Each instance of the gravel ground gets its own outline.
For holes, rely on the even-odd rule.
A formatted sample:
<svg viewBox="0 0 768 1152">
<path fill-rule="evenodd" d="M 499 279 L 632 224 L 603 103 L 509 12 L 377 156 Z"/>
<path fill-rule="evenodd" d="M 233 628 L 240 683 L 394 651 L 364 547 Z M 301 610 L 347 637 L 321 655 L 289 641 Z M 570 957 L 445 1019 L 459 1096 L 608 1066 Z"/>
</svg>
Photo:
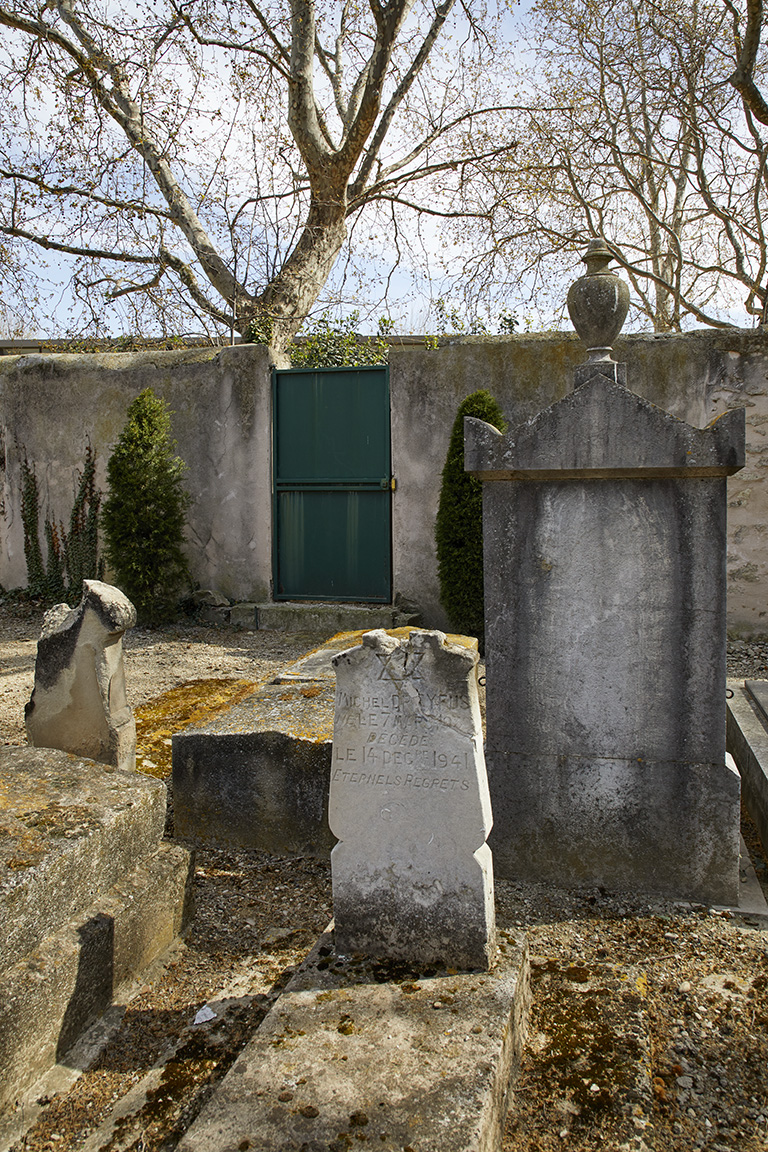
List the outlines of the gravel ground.
<svg viewBox="0 0 768 1152">
<path fill-rule="evenodd" d="M 623 1150 L 768 1150 L 768 926 L 756 918 L 733 917 L 702 906 L 645 900 L 599 889 L 568 892 L 500 882 L 498 886 L 498 921 L 526 929 L 532 958 L 533 994 L 529 1039 L 505 1136 L 504 1152 Z M 197 915 L 187 939 L 145 985 L 135 989 L 108 1044 L 71 1087 L 41 1097 L 26 1115 L 33 1124 L 15 1152 L 104 1148 L 170 1152 L 332 914 L 328 865 L 308 859 L 284 860 L 257 853 L 200 851 L 196 871 Z M 325 636 L 246 632 L 183 624 L 156 631 L 134 630 L 126 641 L 129 697 L 136 707 L 188 681 L 206 679 L 258 682 L 324 640 Z M 40 614 L 0 603 L 0 734 L 5 744 L 23 743 L 23 706 L 30 694 Z M 768 678 L 768 640 L 730 644 L 729 676 Z M 116 1101 L 132 1089 L 140 1099 L 115 1142 L 101 1129 Z M 748 819 L 743 826 L 761 881 L 768 877 L 768 867 Z M 213 1018 L 196 1026 L 194 1017 L 207 1004 Z"/>
</svg>

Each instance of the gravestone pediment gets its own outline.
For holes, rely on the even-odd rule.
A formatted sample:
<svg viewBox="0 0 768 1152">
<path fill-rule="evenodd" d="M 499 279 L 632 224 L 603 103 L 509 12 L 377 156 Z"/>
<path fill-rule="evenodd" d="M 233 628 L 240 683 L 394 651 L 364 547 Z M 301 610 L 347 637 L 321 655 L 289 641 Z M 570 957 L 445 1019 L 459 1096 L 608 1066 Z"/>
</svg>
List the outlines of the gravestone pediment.
<svg viewBox="0 0 768 1152">
<path fill-rule="evenodd" d="M 730 475 L 745 465 L 745 416 L 743 408 L 723 414 L 704 429 L 695 428 L 625 388 L 600 377 L 596 377 L 504 436 L 489 424 L 474 418 L 465 418 L 465 469 L 485 480 L 548 480 L 614 476 L 654 478 Z"/>
</svg>

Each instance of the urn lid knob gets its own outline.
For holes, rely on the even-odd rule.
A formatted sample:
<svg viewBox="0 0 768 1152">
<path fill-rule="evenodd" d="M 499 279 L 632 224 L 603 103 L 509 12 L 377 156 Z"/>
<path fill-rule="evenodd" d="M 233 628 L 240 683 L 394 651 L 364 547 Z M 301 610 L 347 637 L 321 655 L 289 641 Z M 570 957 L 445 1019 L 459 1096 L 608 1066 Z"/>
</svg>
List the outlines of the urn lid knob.
<svg viewBox="0 0 768 1152">
<path fill-rule="evenodd" d="M 614 258 L 614 256 L 603 237 L 590 240 L 586 251 L 580 260 L 587 265 L 587 276 L 606 273 L 613 275 L 617 274 L 612 270 L 608 270 L 607 266 Z"/>
</svg>

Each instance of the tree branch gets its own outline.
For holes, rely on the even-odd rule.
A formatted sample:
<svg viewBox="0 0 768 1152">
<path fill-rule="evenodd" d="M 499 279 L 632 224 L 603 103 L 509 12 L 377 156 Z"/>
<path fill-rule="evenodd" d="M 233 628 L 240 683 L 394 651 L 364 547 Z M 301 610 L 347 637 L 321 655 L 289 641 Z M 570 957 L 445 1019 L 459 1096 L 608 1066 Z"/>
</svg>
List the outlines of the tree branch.
<svg viewBox="0 0 768 1152">
<path fill-rule="evenodd" d="M 768 126 L 768 105 L 754 80 L 754 73 L 760 42 L 763 20 L 763 0 L 746 0 L 747 14 L 747 24 L 741 43 L 736 69 L 729 78 L 731 85 L 739 92 L 745 105 L 756 119 Z M 733 12 L 733 7 L 729 3 L 729 7 Z"/>
<path fill-rule="evenodd" d="M 139 264 L 158 264 L 158 258 L 154 255 L 150 256 L 68 244 L 50 239 L 11 225 L 0 225 L 0 232 L 6 235 L 27 240 L 44 249 L 100 260 L 105 260 Z"/>
<path fill-rule="evenodd" d="M 390 99 L 380 119 L 370 144 L 366 149 L 364 158 L 355 181 L 350 191 L 351 199 L 357 198 L 367 182 L 380 153 L 382 145 L 396 113 L 423 67 L 456 0 L 444 0 L 437 6 L 433 21 L 418 51 L 406 73 Z"/>
<path fill-rule="evenodd" d="M 109 207 L 166 220 L 170 220 L 171 216 L 167 211 L 150 206 L 142 201 L 120 200 L 103 196 L 90 189 L 80 187 L 73 185 L 54 185 L 47 183 L 41 176 L 34 176 L 18 171 L 0 168 L 0 177 L 13 181 L 21 181 L 31 184 L 46 193 L 57 197 L 62 196 L 75 196 Z"/>
</svg>

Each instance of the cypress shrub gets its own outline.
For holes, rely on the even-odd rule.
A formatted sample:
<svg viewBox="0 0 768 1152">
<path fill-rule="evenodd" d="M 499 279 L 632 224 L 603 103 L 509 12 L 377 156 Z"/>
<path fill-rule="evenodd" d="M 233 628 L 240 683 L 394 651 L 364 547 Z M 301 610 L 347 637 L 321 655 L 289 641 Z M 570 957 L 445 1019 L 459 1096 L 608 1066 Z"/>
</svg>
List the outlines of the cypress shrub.
<svg viewBox="0 0 768 1152">
<path fill-rule="evenodd" d="M 67 581 L 66 598 L 69 604 L 77 604 L 82 596 L 83 581 L 87 579 L 102 579 L 104 572 L 103 560 L 99 557 L 98 527 L 102 493 L 96 488 L 96 454 L 89 442 L 86 446 L 84 469 L 79 478 L 78 488 L 70 517 L 69 530 L 63 541 Z"/>
<path fill-rule="evenodd" d="M 503 432 L 507 424 L 498 404 L 488 391 L 480 390 L 467 397 L 460 405 L 453 425 L 447 457 L 442 474 L 442 483 L 436 525 L 436 538 L 441 602 L 456 632 L 477 637 L 482 651 L 484 638 L 483 545 L 482 520 L 482 482 L 464 471 L 464 417 L 474 417 L 484 420 Z"/>
<path fill-rule="evenodd" d="M 140 621 L 152 625 L 174 616 L 181 590 L 190 583 L 187 563 L 182 550 L 186 513 L 191 501 L 183 486 L 184 462 L 174 454 L 175 444 L 170 437 L 170 414 L 167 404 L 148 389 L 144 389 L 128 408 L 128 419 L 108 463 L 108 494 L 102 516 L 107 558 L 115 582 L 134 604 Z"/>
<path fill-rule="evenodd" d="M 81 600 L 83 579 L 102 579 L 103 563 L 98 556 L 98 525 L 101 494 L 95 484 L 96 456 L 91 444 L 87 442 L 83 472 L 79 476 L 78 487 L 70 517 L 69 532 L 65 530 L 63 524 L 46 517 L 44 527 L 48 561 L 43 561 L 39 538 L 40 495 L 34 467 L 25 455 L 21 463 L 22 491 L 21 511 L 29 594 L 50 603 L 65 601 L 71 605 Z"/>
</svg>

